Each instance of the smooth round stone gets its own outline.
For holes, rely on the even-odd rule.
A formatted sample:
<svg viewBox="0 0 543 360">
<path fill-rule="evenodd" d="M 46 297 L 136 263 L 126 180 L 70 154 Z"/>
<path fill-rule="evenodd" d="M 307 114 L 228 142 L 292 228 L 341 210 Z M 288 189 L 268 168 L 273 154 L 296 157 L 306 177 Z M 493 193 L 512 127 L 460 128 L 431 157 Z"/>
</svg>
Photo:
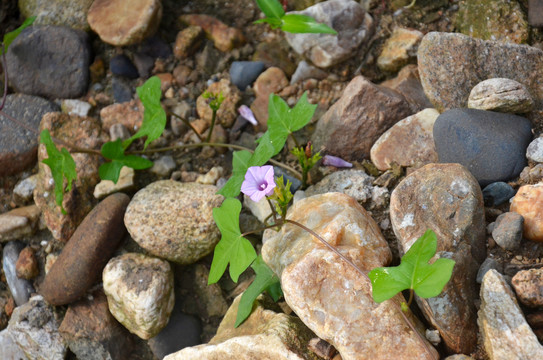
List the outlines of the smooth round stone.
<svg viewBox="0 0 543 360">
<path fill-rule="evenodd" d="M 133 89 L 124 79 L 114 76 L 112 80 L 112 84 L 113 96 L 116 103 L 120 103 L 127 102 L 132 100 L 132 93 Z"/>
<path fill-rule="evenodd" d="M 16 270 L 16 263 L 19 257 L 19 254 L 25 246 L 23 243 L 17 241 L 13 241 L 4 246 L 2 258 L 3 269 L 6 279 L 6 281 L 17 306 L 20 306 L 24 304 L 29 300 L 30 296 L 34 291 L 34 289 L 31 282 L 17 277 Z"/>
<path fill-rule="evenodd" d="M 471 109 L 453 109 L 444 112 L 437 118 L 433 130 L 434 139 L 440 163 L 459 163 L 466 167 L 478 181 L 481 186 L 485 186 L 493 182 L 509 180 L 518 176 L 526 164 L 525 153 L 532 136 L 530 120 L 516 115 Z"/>
<path fill-rule="evenodd" d="M 515 195 L 515 190 L 508 184 L 504 182 L 495 182 L 486 186 L 483 190 L 483 196 L 484 202 L 486 206 L 497 206 L 503 204 Z"/>
<path fill-rule="evenodd" d="M 137 69 L 127 56 L 121 54 L 114 57 L 110 60 L 110 68 L 111 72 L 115 75 L 126 77 L 132 79 L 138 78 L 139 74 Z"/>
<path fill-rule="evenodd" d="M 234 61 L 231 65 L 230 70 L 230 74 L 231 82 L 238 87 L 242 92 L 248 86 L 252 84 L 256 79 L 264 70 L 265 66 L 263 62 L 259 61 Z"/>
</svg>

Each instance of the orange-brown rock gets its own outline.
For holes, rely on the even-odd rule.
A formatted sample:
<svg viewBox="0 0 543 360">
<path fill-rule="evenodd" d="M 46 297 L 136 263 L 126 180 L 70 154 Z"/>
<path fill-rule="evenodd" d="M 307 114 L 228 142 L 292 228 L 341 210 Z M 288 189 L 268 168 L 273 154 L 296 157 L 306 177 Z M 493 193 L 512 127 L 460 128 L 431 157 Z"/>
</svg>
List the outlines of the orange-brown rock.
<svg viewBox="0 0 543 360">
<path fill-rule="evenodd" d="M 32 279 L 37 276 L 39 272 L 38 263 L 37 259 L 33 250 L 31 247 L 25 247 L 19 254 L 16 264 L 16 273 L 19 278 L 27 279 L 28 280 Z"/>
<path fill-rule="evenodd" d="M 270 94 L 278 92 L 290 84 L 289 83 L 284 71 L 277 67 L 270 67 L 258 76 L 253 85 L 256 97 L 255 101 L 251 104 L 251 108 L 256 118 L 262 127 L 266 127 L 268 116 L 268 103 Z"/>
<path fill-rule="evenodd" d="M 534 185 L 527 185 L 520 187 L 517 193 L 513 198 L 510 209 L 510 211 L 518 213 L 524 217 L 524 237 L 530 240 L 541 242 L 543 242 L 543 183 L 539 183 Z"/>
<path fill-rule="evenodd" d="M 228 128 L 232 126 L 238 115 L 237 110 L 237 105 L 241 99 L 241 94 L 238 88 L 230 83 L 230 81 L 226 79 L 221 79 L 221 80 L 210 85 L 206 91 L 209 93 L 217 95 L 220 93 L 223 95 L 224 99 L 216 114 L 216 123 Z M 204 98 L 201 94 L 197 99 L 196 104 L 196 109 L 199 116 L 209 124 L 211 124 L 213 111 L 209 106 L 209 99 Z"/>
<path fill-rule="evenodd" d="M 143 121 L 144 108 L 140 100 L 133 100 L 128 102 L 113 104 L 105 107 L 101 109 L 100 114 L 103 129 L 109 132 L 110 127 L 118 123 L 123 125 L 133 134 L 139 130 Z"/>
<path fill-rule="evenodd" d="M 193 55 L 194 53 L 202 43 L 204 33 L 201 27 L 197 26 L 190 26 L 180 31 L 177 35 L 176 40 L 173 51 L 176 58 L 180 59 L 184 59 L 188 57 Z"/>
<path fill-rule="evenodd" d="M 226 52 L 231 51 L 233 48 L 238 47 L 244 44 L 246 40 L 241 30 L 230 27 L 219 20 L 209 15 L 199 14 L 187 14 L 180 17 L 181 22 L 189 25 L 201 27 L 209 38 L 213 41 L 215 47 L 221 51 Z"/>
</svg>

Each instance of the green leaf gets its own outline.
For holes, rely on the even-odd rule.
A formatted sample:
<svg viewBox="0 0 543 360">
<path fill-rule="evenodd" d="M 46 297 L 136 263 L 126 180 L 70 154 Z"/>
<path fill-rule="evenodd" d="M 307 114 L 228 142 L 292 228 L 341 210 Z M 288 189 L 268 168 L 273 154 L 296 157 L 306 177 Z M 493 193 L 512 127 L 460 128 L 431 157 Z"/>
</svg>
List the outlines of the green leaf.
<svg viewBox="0 0 543 360">
<path fill-rule="evenodd" d="M 165 128 L 166 122 L 166 113 L 162 107 L 160 102 L 161 94 L 161 82 L 159 78 L 155 76 L 153 76 L 146 81 L 143 85 L 137 88 L 137 93 L 144 106 L 144 117 L 142 125 L 138 132 L 128 139 L 123 142 L 123 146 L 125 149 L 136 139 L 147 136 L 144 146 L 144 150 L 153 141 L 160 137 Z"/>
<path fill-rule="evenodd" d="M 248 169 L 252 155 L 249 151 L 245 150 L 241 151 L 236 151 L 233 153 L 232 170 L 232 175 L 225 185 L 217 193 L 229 198 L 230 197 L 235 197 L 239 195 L 241 186 L 244 180 L 245 174 Z"/>
<path fill-rule="evenodd" d="M 220 208 L 213 208 L 213 217 L 221 233 L 221 239 L 215 248 L 208 280 L 208 284 L 216 283 L 221 277 L 225 271 L 228 264 L 230 264 L 229 273 L 233 281 L 237 282 L 240 274 L 247 269 L 256 257 L 256 253 L 252 245 L 248 240 L 241 236 L 241 232 L 239 228 L 239 216 L 241 209 L 241 205 L 240 201 L 234 198 L 226 198 Z"/>
<path fill-rule="evenodd" d="M 107 162 L 101 165 L 99 169 L 99 175 L 102 180 L 110 180 L 117 184 L 122 166 L 126 166 L 138 170 L 149 168 L 153 165 L 153 162 L 147 159 L 134 155 L 124 155 L 125 150 L 120 139 L 115 140 L 117 141 L 105 143 L 100 150 L 105 159 L 113 160 L 111 162 Z"/>
<path fill-rule="evenodd" d="M 319 23 L 313 18 L 309 16 L 298 14 L 286 14 L 281 18 L 282 22 L 281 29 L 284 31 L 292 33 L 317 33 L 330 34 L 337 35 L 337 32 L 324 23 Z"/>
<path fill-rule="evenodd" d="M 437 247 L 437 238 L 435 233 L 431 230 L 427 230 L 411 247 L 403 257 L 399 266 L 393 267 L 384 267 L 373 269 L 368 275 L 371 280 L 374 301 L 378 303 L 382 302 L 394 296 L 399 292 L 408 289 L 413 289 L 417 295 L 423 298 L 435 297 L 440 294 L 446 284 L 450 279 L 455 262 L 451 259 L 441 258 L 437 260 L 432 264 L 428 264 L 428 261 L 435 255 Z"/>
<path fill-rule="evenodd" d="M 237 328 L 249 316 L 252 311 L 253 304 L 255 300 L 263 291 L 267 290 L 275 301 L 278 301 L 282 294 L 279 279 L 275 273 L 271 270 L 263 260 L 261 255 L 259 255 L 251 266 L 254 270 L 256 275 L 253 281 L 245 291 L 240 300 L 235 325 Z"/>
<path fill-rule="evenodd" d="M 272 29 L 276 29 L 280 27 L 282 24 L 282 22 L 280 18 L 273 18 L 265 17 L 267 18 L 260 19 L 256 21 L 252 22 L 255 24 L 264 23 L 268 23 Z"/>
<path fill-rule="evenodd" d="M 278 19 L 282 17 L 285 13 L 285 12 L 281 4 L 278 0 L 256 0 L 256 2 L 261 11 L 269 18 L 274 18 Z"/>
<path fill-rule="evenodd" d="M 64 192 L 67 192 L 71 190 L 73 181 L 77 178 L 76 165 L 70 153 L 63 147 L 60 152 L 54 143 L 48 130 L 43 130 L 40 135 L 40 142 L 45 145 L 48 156 L 47 159 L 42 160 L 42 162 L 50 167 L 52 176 L 55 183 L 55 196 L 56 204 L 61 207 L 62 214 L 66 214 L 66 212 L 62 205 Z M 64 186 L 64 177 L 67 181 L 66 189 Z"/>
<path fill-rule="evenodd" d="M 37 16 L 33 16 L 26 19 L 21 26 L 14 30 L 5 34 L 3 39 L 4 49 L 7 52 L 9 46 L 22 31 L 29 26 L 35 21 L 36 17 Z"/>
</svg>

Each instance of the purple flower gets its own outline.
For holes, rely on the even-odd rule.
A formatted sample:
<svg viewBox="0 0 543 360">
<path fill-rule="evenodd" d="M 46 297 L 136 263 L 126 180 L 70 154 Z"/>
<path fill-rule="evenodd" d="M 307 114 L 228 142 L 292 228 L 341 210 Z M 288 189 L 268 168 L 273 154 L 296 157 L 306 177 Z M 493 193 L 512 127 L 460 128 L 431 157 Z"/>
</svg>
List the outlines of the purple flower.
<svg viewBox="0 0 543 360">
<path fill-rule="evenodd" d="M 322 165 L 338 167 L 347 167 L 349 168 L 353 166 L 352 164 L 338 157 L 333 156 L 329 155 L 325 155 L 323 159 Z"/>
<path fill-rule="evenodd" d="M 241 191 L 248 196 L 254 201 L 257 202 L 266 196 L 271 195 L 276 185 L 274 179 L 274 171 L 272 166 L 268 165 L 264 166 L 255 166 L 249 167 L 245 175 L 245 179 L 241 187 Z"/>
<path fill-rule="evenodd" d="M 243 118 L 244 118 L 252 124 L 256 126 L 258 123 L 254 116 L 253 112 L 252 111 L 249 107 L 245 105 L 241 105 L 238 109 L 238 111 Z"/>
</svg>

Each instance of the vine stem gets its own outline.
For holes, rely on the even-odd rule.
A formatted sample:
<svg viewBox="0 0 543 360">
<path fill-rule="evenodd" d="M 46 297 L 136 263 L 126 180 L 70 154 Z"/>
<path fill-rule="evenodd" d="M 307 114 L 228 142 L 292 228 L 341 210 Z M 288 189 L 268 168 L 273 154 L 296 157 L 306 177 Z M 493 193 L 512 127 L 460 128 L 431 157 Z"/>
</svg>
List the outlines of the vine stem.
<svg viewBox="0 0 543 360">
<path fill-rule="evenodd" d="M 204 140 L 202 137 L 189 121 L 176 114 L 172 112 L 168 112 L 167 114 L 171 116 L 173 116 L 179 119 L 186 125 L 194 132 L 201 142 L 205 141 Z"/>
<path fill-rule="evenodd" d="M 216 119 L 216 115 L 217 111 L 218 110 L 212 109 L 212 116 L 210 128 L 205 142 L 208 143 L 210 142 Z"/>
</svg>

